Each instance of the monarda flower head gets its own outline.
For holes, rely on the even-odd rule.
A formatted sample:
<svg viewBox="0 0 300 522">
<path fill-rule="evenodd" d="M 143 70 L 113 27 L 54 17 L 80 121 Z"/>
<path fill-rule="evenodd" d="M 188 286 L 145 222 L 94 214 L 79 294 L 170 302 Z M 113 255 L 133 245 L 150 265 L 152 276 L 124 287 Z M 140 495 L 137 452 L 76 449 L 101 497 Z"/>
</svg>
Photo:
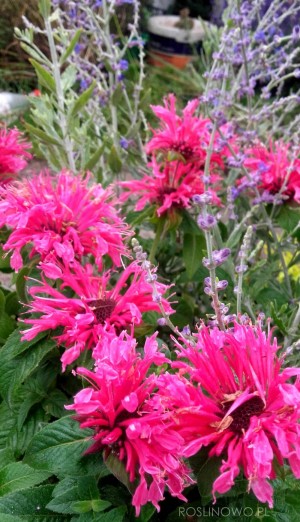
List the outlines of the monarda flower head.
<svg viewBox="0 0 300 522">
<path fill-rule="evenodd" d="M 204 163 L 206 154 L 205 150 L 210 138 L 210 130 L 211 123 L 209 119 L 203 119 L 194 115 L 199 105 L 199 100 L 195 99 L 188 102 L 187 106 L 182 110 L 182 116 L 179 116 L 176 111 L 176 98 L 172 93 L 164 99 L 164 106 L 151 106 L 154 113 L 160 121 L 160 129 L 152 129 L 153 136 L 146 146 L 146 152 L 150 154 L 158 152 L 171 153 L 176 153 L 186 162 L 197 162 L 199 168 Z"/>
<path fill-rule="evenodd" d="M 185 359 L 174 363 L 192 382 L 197 383 L 198 397 L 193 393 L 192 400 L 186 402 L 189 408 L 178 411 L 179 431 L 186 441 L 184 455 L 188 457 L 195 454 L 204 446 L 208 446 L 210 456 L 223 456 L 219 477 L 214 481 L 212 493 L 225 493 L 231 489 L 241 470 L 248 480 L 249 487 L 261 502 L 267 502 L 271 508 L 273 504 L 273 492 L 270 480 L 276 477 L 276 462 L 282 466 L 287 460 L 296 478 L 300 478 L 300 368 L 281 368 L 282 359 L 276 355 L 277 349 L 276 341 L 265 335 L 258 326 L 236 324 L 232 331 L 223 332 L 216 328 L 210 329 L 203 327 L 196 336 L 197 342 L 194 346 L 186 341 L 182 347 L 177 342 L 178 356 Z"/>
<path fill-rule="evenodd" d="M 142 323 L 142 313 L 150 311 L 160 312 L 160 305 L 168 315 L 174 311 L 163 294 L 169 289 L 166 285 L 156 282 L 156 291 L 161 297 L 159 305 L 153 294 L 153 288 L 147 280 L 147 275 L 138 262 L 131 262 L 119 275 L 110 270 L 98 275 L 94 274 L 92 265 L 83 266 L 76 264 L 72 267 L 53 262 L 48 264 L 42 262 L 42 282 L 30 287 L 29 292 L 33 298 L 28 307 L 30 312 L 40 316 L 27 319 L 23 322 L 32 326 L 23 332 L 23 339 L 28 340 L 32 339 L 40 332 L 61 327 L 63 332 L 55 338 L 67 348 L 61 358 L 63 369 L 77 359 L 83 350 L 94 348 L 99 340 L 105 335 L 109 333 L 113 336 L 122 330 Z M 58 279 L 61 283 L 60 289 L 55 289 L 44 276 L 54 279 Z M 70 289 L 75 296 L 69 298 Z"/>
<path fill-rule="evenodd" d="M 125 200 L 132 196 L 138 197 L 138 201 L 135 206 L 136 211 L 142 210 L 148 205 L 155 205 L 158 216 L 171 211 L 187 208 L 191 205 L 191 198 L 198 194 L 202 194 L 204 190 L 204 186 L 201 173 L 198 168 L 178 161 L 172 161 L 165 164 L 159 164 L 154 157 L 150 165 L 152 169 L 152 174 L 144 175 L 142 179 L 122 182 L 119 184 L 127 190 L 121 195 L 121 199 Z M 213 203 L 217 203 L 220 201 L 212 189 L 211 191 Z M 210 175 L 212 185 L 220 178 L 216 175 Z"/>
<path fill-rule="evenodd" d="M 249 170 L 250 175 L 254 175 L 257 180 L 257 187 L 272 195 L 281 195 L 283 200 L 295 201 L 296 203 L 300 204 L 300 159 L 298 158 L 291 160 L 290 145 L 282 142 L 270 142 L 268 147 L 260 143 L 246 151 L 246 158 L 244 162 L 245 167 Z"/>
<path fill-rule="evenodd" d="M 117 267 L 121 264 L 120 258 L 128 252 L 124 243 L 124 237 L 131 234 L 128 227 L 119 216 L 115 208 L 111 190 L 102 188 L 99 184 L 91 183 L 89 176 L 83 179 L 66 171 L 52 176 L 46 172 L 30 179 L 26 179 L 21 182 L 15 182 L 0 193 L 0 226 L 6 225 L 12 229 L 12 233 L 3 247 L 5 251 L 12 251 L 11 266 L 18 271 L 22 266 L 21 250 L 27 245 L 31 245 L 30 257 L 38 255 L 42 261 L 55 254 L 67 264 L 76 261 L 80 262 L 82 257 L 90 254 L 94 256 L 96 265 L 101 269 L 103 262 L 103 256 L 108 255 Z"/>
<path fill-rule="evenodd" d="M 179 457 L 182 447 L 183 439 L 177 431 L 173 418 L 166 414 L 159 408 L 153 408 L 152 403 L 157 381 L 157 373 L 147 374 L 151 365 L 159 366 L 168 361 L 160 352 L 154 335 L 146 340 L 142 356 L 138 354 L 135 339 L 124 332 L 114 339 L 104 338 L 97 351 L 95 371 L 90 371 L 85 368 L 77 368 L 77 374 L 87 379 L 90 385 L 75 395 L 74 404 L 66 406 L 67 409 L 75 410 L 81 427 L 94 429 L 93 444 L 86 453 L 103 451 L 105 460 L 113 458 L 123 462 L 134 490 L 133 502 L 138 517 L 142 505 L 151 502 L 159 510 L 158 502 L 164 498 L 164 489 L 167 487 L 171 494 L 185 500 L 181 492 L 186 485 L 192 482 L 188 475 L 188 470 Z"/>
<path fill-rule="evenodd" d="M 2 129 L 0 132 L 0 184 L 4 184 L 11 180 L 11 175 L 15 175 L 27 165 L 27 161 L 32 157 L 28 150 L 31 146 L 29 143 L 22 139 L 22 133 L 17 129 L 9 129 L 11 130 Z"/>
</svg>

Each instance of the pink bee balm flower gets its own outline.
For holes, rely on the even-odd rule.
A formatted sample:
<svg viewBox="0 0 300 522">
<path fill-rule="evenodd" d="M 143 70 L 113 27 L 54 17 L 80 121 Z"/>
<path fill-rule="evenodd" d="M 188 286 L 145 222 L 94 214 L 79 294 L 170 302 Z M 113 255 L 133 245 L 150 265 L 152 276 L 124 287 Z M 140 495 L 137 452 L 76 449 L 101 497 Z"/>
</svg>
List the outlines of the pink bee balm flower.
<svg viewBox="0 0 300 522">
<path fill-rule="evenodd" d="M 47 265 L 42 263 L 43 273 L 48 277 L 59 278 L 62 282 L 60 291 L 55 288 L 42 277 L 43 281 L 37 285 L 30 288 L 29 292 L 33 298 L 29 306 L 29 311 L 41 316 L 23 320 L 32 327 L 23 332 L 23 339 L 31 340 L 40 332 L 50 329 L 63 328 L 62 333 L 56 337 L 58 342 L 68 348 L 61 358 L 63 369 L 77 359 L 82 351 L 94 347 L 101 338 L 109 332 L 114 336 L 119 331 L 142 322 L 142 313 L 149 311 L 160 311 L 159 305 L 153 295 L 153 288 L 146 280 L 147 276 L 145 272 L 137 262 L 133 262 L 123 270 L 116 282 L 114 282 L 115 274 L 109 271 L 105 272 L 101 275 L 94 276 L 92 265 L 81 266 L 76 263 L 73 268 L 56 264 Z M 166 298 L 161 297 L 161 305 L 167 314 L 174 312 Z M 156 291 L 161 296 L 167 291 L 167 286 L 156 282 Z M 75 293 L 75 297 L 68 297 L 62 290 L 71 290 Z"/>
<path fill-rule="evenodd" d="M 197 161 L 199 165 L 204 163 L 206 154 L 205 150 L 210 140 L 210 130 L 211 123 L 209 119 L 203 119 L 194 115 L 199 105 L 199 100 L 195 99 L 188 102 L 187 106 L 183 109 L 181 118 L 176 111 L 176 98 L 173 94 L 169 94 L 164 101 L 164 106 L 151 106 L 154 113 L 160 120 L 160 127 L 158 130 L 152 129 L 153 136 L 146 146 L 146 151 L 149 155 L 156 151 L 173 152 L 180 154 L 186 162 Z"/>
<path fill-rule="evenodd" d="M 126 200 L 129 196 L 134 195 L 139 197 L 138 201 L 135 206 L 135 210 L 139 211 L 144 209 L 147 204 L 156 204 L 158 216 L 175 209 L 186 208 L 190 206 L 191 202 L 191 198 L 195 195 L 203 193 L 204 187 L 199 168 L 176 161 L 169 162 L 161 166 L 154 157 L 151 164 L 153 171 L 153 175 L 146 175 L 141 179 L 121 182 L 121 186 L 129 191 L 121 194 L 121 199 Z M 219 200 L 212 190 L 213 201 L 218 204 Z M 212 181 L 217 181 L 219 178 L 215 174 L 211 176 Z"/>
<path fill-rule="evenodd" d="M 13 129 L 9 130 L 3 129 L 0 132 L 0 183 L 5 183 L 10 180 L 12 174 L 16 174 L 24 168 L 27 164 L 27 160 L 31 158 L 31 154 L 27 151 L 31 146 L 29 143 L 21 139 L 23 134 L 17 129 Z"/>
<path fill-rule="evenodd" d="M 131 235 L 128 227 L 119 216 L 115 208 L 111 190 L 102 188 L 100 184 L 90 183 L 89 177 L 83 179 L 66 171 L 63 171 L 54 177 L 46 172 L 31 179 L 27 179 L 13 184 L 0 194 L 0 226 L 6 225 L 12 228 L 12 233 L 4 246 L 4 250 L 13 252 L 11 259 L 11 267 L 17 270 L 22 267 L 21 250 L 28 244 L 32 245 L 30 257 L 38 254 L 42 261 L 54 254 L 60 258 L 67 264 L 75 261 L 80 261 L 82 257 L 90 254 L 94 256 L 96 265 L 101 268 L 104 255 L 108 255 L 115 265 L 120 265 L 120 258 L 127 253 L 123 240 L 125 235 Z"/>
<path fill-rule="evenodd" d="M 179 432 L 186 439 L 185 456 L 191 456 L 204 446 L 210 446 L 209 456 L 224 455 L 218 478 L 213 483 L 213 496 L 216 492 L 225 493 L 234 485 L 235 479 L 242 470 L 249 483 L 249 487 L 261 502 L 267 502 L 271 508 L 273 504 L 273 491 L 269 481 L 276 476 L 275 461 L 282 465 L 287 460 L 296 478 L 300 478 L 300 368 L 281 368 L 282 360 L 276 355 L 277 349 L 276 341 L 265 335 L 259 328 L 251 325 L 243 326 L 236 324 L 233 331 L 222 332 L 215 328 L 211 330 L 203 327 L 196 336 L 197 344 L 193 346 L 187 341 L 183 347 L 177 343 L 179 357 L 183 357 L 186 362 L 180 361 L 174 363 L 191 381 L 201 385 L 203 391 L 198 387 L 198 398 L 194 391 L 186 401 L 189 408 L 178 410 Z M 297 377 L 292 383 L 289 379 Z"/>
<path fill-rule="evenodd" d="M 136 509 L 136 515 L 139 515 L 141 506 L 150 501 L 159 510 L 158 502 L 164 498 L 164 489 L 167 487 L 172 495 L 187 500 L 181 493 L 185 485 L 192 482 L 188 475 L 188 470 L 179 457 L 183 441 L 172 418 L 159 409 L 153 408 L 151 403 L 157 380 L 157 375 L 153 373 L 147 377 L 147 373 L 151 365 L 157 366 L 169 361 L 158 350 L 158 346 L 154 335 L 146 340 L 142 358 L 137 352 L 135 339 L 123 332 L 112 340 L 104 338 L 97 357 L 95 371 L 90 371 L 85 368 L 78 368 L 77 374 L 88 379 L 90 386 L 80 391 L 74 398 L 74 404 L 65 407 L 69 409 L 74 409 L 81 427 L 94 429 L 94 443 L 86 453 L 104 450 L 104 459 L 118 459 L 123 462 L 131 483 L 136 480 L 138 484 L 135 490 L 132 502 Z"/>
<path fill-rule="evenodd" d="M 253 147 L 246 152 L 247 157 L 244 163 L 248 170 L 258 177 L 257 186 L 273 195 L 280 193 L 286 199 L 300 203 L 300 159 L 291 160 L 289 152 L 289 145 L 282 142 L 270 142 L 269 148 L 261 143 Z"/>
</svg>

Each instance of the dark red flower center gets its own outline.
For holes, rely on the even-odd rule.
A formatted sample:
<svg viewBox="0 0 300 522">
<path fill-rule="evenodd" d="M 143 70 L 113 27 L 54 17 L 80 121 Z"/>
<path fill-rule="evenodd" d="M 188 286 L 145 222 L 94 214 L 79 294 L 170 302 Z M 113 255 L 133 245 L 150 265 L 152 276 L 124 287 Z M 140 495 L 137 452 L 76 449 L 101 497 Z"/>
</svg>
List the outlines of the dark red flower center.
<svg viewBox="0 0 300 522">
<path fill-rule="evenodd" d="M 173 150 L 177 152 L 183 156 L 186 160 L 191 158 L 192 157 L 194 153 L 194 149 L 183 142 L 179 142 L 173 145 Z"/>
<path fill-rule="evenodd" d="M 264 403 L 260 397 L 253 397 L 235 409 L 230 415 L 233 419 L 229 427 L 230 430 L 238 434 L 242 432 L 242 431 L 246 431 L 249 427 L 251 417 L 255 415 L 260 415 L 264 409 Z M 230 404 L 226 404 L 227 411 L 232 404 L 233 403 L 228 403 Z"/>
<path fill-rule="evenodd" d="M 100 299 L 90 300 L 88 304 L 89 304 L 89 306 L 92 310 L 95 316 L 96 320 L 98 324 L 103 324 L 108 317 L 110 317 L 116 305 L 116 301 L 114 299 L 108 298 L 106 299 Z"/>
</svg>

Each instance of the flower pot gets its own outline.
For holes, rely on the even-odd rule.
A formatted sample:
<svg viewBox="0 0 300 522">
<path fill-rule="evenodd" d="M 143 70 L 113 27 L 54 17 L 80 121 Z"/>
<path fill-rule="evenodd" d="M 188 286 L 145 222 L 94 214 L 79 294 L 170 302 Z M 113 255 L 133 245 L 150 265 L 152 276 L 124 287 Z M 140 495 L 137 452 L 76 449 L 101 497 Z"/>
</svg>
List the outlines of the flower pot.
<svg viewBox="0 0 300 522">
<path fill-rule="evenodd" d="M 167 62 L 180 69 L 184 68 L 200 50 L 202 45 L 202 40 L 204 35 L 203 22 L 193 18 L 193 28 L 187 29 L 176 27 L 176 24 L 181 20 L 179 16 L 154 16 L 149 18 L 148 22 L 149 42 L 148 48 L 149 52 L 149 61 L 152 65 L 159 66 L 163 66 Z"/>
</svg>

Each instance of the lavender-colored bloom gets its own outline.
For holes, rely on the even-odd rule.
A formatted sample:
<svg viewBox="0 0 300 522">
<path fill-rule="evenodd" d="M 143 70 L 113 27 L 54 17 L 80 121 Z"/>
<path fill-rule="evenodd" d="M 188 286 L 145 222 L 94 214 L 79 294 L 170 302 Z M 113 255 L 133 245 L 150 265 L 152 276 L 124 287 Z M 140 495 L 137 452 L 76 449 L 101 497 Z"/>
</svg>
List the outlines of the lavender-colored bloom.
<svg viewBox="0 0 300 522">
<path fill-rule="evenodd" d="M 118 65 L 120 70 L 122 71 L 126 71 L 128 68 L 129 64 L 127 60 L 123 59 L 121 60 L 120 61 Z"/>
<path fill-rule="evenodd" d="M 264 32 L 265 31 L 260 30 L 256 32 L 254 36 L 255 41 L 259 42 L 263 42 L 263 44 L 266 40 L 266 36 Z"/>
<path fill-rule="evenodd" d="M 247 265 L 239 265 L 235 267 L 236 274 L 237 272 L 238 274 L 246 272 L 248 268 Z"/>
<path fill-rule="evenodd" d="M 187 336 L 191 335 L 191 331 L 189 326 L 187 324 L 184 328 L 183 326 L 182 333 L 184 335 L 189 335 Z"/>
<path fill-rule="evenodd" d="M 168 323 L 167 322 L 165 318 L 160 318 L 157 320 L 157 324 L 160 326 L 164 326 Z"/>
<path fill-rule="evenodd" d="M 212 195 L 209 193 L 208 192 L 204 192 L 204 193 L 199 195 L 195 195 L 192 197 L 192 201 L 196 204 L 201 205 L 209 205 L 212 201 Z"/>
<path fill-rule="evenodd" d="M 202 215 L 198 216 L 197 221 L 198 226 L 202 229 L 205 230 L 209 230 L 216 226 L 217 222 L 217 221 L 214 215 L 209 214 L 205 216 Z"/>
<path fill-rule="evenodd" d="M 128 149 L 129 143 L 129 142 L 125 137 L 121 137 L 119 141 L 121 148 L 126 149 L 124 150 Z"/>
<path fill-rule="evenodd" d="M 226 289 L 226 288 L 228 285 L 228 281 L 226 280 L 222 280 L 217 283 L 217 288 L 218 290 L 222 290 Z"/>
</svg>

